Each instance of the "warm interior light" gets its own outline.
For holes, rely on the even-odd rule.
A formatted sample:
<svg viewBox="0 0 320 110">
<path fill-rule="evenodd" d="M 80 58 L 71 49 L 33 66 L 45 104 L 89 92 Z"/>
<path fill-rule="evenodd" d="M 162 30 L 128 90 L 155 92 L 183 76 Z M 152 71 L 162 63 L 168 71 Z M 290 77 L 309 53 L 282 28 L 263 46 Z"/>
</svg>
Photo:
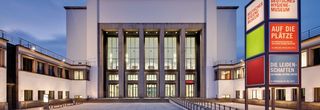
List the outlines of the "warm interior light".
<svg viewBox="0 0 320 110">
<path fill-rule="evenodd" d="M 33 51 L 36 50 L 36 49 L 33 45 L 31 48 Z"/>
</svg>

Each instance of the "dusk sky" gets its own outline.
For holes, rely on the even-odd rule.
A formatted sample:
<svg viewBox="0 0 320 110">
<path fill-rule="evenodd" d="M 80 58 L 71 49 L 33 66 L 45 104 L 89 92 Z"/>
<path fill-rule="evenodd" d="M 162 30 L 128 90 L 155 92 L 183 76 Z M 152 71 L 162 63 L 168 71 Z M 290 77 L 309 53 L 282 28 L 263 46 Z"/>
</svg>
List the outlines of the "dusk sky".
<svg viewBox="0 0 320 110">
<path fill-rule="evenodd" d="M 0 0 L 0 15 L 1 13 L 0 22 L 0 30 L 5 30 L 9 36 L 18 36 L 35 43 L 39 45 L 62 55 L 66 55 L 66 13 L 63 6 L 81 6 L 86 4 L 86 0 Z M 244 53 L 244 6 L 251 0 L 217 0 L 219 6 L 239 6 L 239 9 L 237 11 L 237 48 L 238 57 L 242 57 Z M 320 26 L 320 14 L 319 10 L 320 0 L 302 0 L 302 32 L 303 32 L 314 27 Z"/>
</svg>

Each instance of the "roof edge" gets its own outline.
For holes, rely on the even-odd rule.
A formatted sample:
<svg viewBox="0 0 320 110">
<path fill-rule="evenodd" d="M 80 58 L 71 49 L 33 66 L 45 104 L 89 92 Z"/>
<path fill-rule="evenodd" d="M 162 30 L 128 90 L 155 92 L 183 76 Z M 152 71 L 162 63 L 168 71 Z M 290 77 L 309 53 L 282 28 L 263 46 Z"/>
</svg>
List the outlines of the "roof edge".
<svg viewBox="0 0 320 110">
<path fill-rule="evenodd" d="M 238 9 L 240 7 L 238 6 L 217 6 L 217 9 Z"/>
<path fill-rule="evenodd" d="M 64 6 L 65 10 L 76 9 L 86 9 L 86 6 Z"/>
</svg>

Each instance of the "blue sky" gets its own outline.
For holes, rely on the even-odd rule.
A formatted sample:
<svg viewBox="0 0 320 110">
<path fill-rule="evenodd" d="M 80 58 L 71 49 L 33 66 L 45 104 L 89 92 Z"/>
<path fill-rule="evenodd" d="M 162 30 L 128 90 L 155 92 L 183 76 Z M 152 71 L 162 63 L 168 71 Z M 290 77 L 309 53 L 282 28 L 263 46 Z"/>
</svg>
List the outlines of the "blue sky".
<svg viewBox="0 0 320 110">
<path fill-rule="evenodd" d="M 85 4 L 86 0 L 0 0 L 0 15 L 1 13 L 0 22 L 0 29 L 7 31 L 9 36 L 18 36 L 33 42 L 39 45 L 62 55 L 66 55 L 66 14 L 63 6 L 76 6 Z M 218 5 L 229 6 L 239 6 L 239 9 L 237 11 L 237 48 L 238 57 L 242 57 L 244 53 L 244 35 L 243 31 L 244 27 L 244 6 L 251 0 L 217 0 Z M 305 31 L 309 29 L 320 25 L 320 14 L 319 10 L 320 0 L 302 0 L 302 31 Z"/>
</svg>

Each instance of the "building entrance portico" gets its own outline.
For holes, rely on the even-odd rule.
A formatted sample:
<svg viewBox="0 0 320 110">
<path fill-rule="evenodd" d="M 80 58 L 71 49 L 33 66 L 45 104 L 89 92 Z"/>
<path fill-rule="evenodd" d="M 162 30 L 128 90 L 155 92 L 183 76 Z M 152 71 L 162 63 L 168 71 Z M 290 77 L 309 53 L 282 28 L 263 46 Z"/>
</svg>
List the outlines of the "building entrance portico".
<svg viewBox="0 0 320 110">
<path fill-rule="evenodd" d="M 200 86 L 205 87 L 205 79 L 201 80 L 202 71 L 200 66 L 204 65 L 205 61 L 201 61 L 200 56 L 204 54 L 204 46 L 203 42 L 205 38 L 204 31 L 204 24 L 199 23 L 181 24 L 173 24 L 157 23 L 153 24 L 149 23 L 144 24 L 115 24 L 101 23 L 99 26 L 101 31 L 100 34 L 100 46 L 101 51 L 99 57 L 104 60 L 99 63 L 99 64 L 103 65 L 103 71 L 99 77 L 103 77 L 104 81 L 99 81 L 99 83 L 103 83 L 105 97 L 110 98 L 116 97 L 123 98 L 153 98 L 176 97 L 200 97 Z"/>
</svg>

